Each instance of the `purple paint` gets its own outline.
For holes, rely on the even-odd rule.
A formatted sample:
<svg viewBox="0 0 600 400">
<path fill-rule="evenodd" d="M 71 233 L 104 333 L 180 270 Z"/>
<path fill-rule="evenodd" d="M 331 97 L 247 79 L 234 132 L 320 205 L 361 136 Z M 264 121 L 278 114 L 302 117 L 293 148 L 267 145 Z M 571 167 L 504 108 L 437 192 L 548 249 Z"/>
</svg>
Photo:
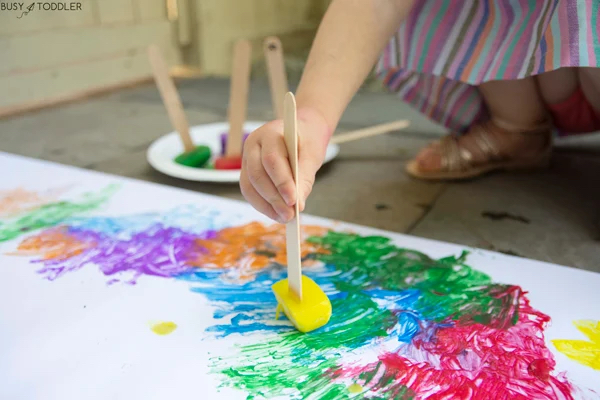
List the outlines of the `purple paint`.
<svg viewBox="0 0 600 400">
<path fill-rule="evenodd" d="M 143 275 L 166 277 L 176 276 L 193 268 L 188 261 L 197 259 L 205 250 L 197 244 L 197 239 L 208 239 L 215 236 L 215 231 L 208 231 L 201 234 L 192 234 L 178 228 L 165 227 L 161 224 L 156 224 L 143 231 L 130 234 L 118 235 L 110 235 L 90 230 L 71 229 L 68 234 L 81 243 L 94 244 L 79 254 L 72 257 L 38 261 L 45 266 L 38 272 L 50 280 L 54 280 L 69 272 L 77 270 L 90 264 L 98 266 L 102 273 L 108 276 L 118 276 L 123 279 L 111 279 L 109 283 L 120 281 L 130 284 L 135 284 L 137 279 Z"/>
<path fill-rule="evenodd" d="M 222 132 L 220 137 L 221 143 L 221 155 L 225 155 L 227 138 L 228 134 L 229 133 L 225 132 L 223 134 Z M 243 139 L 243 143 L 245 142 L 250 133 L 244 133 Z"/>
</svg>

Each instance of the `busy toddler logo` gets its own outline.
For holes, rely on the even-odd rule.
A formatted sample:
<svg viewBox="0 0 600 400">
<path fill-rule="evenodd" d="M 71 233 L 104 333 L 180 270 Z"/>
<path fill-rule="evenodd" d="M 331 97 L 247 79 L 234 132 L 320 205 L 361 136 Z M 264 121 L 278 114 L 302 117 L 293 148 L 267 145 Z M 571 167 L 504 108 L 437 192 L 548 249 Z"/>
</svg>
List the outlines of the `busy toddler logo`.
<svg viewBox="0 0 600 400">
<path fill-rule="evenodd" d="M 34 2 L 30 3 L 18 2 L 0 2 L 0 11 L 5 12 L 16 12 L 18 20 L 27 15 L 31 12 L 36 10 L 43 11 L 82 11 L 82 2 L 72 2 L 68 3 L 64 2 Z"/>
</svg>

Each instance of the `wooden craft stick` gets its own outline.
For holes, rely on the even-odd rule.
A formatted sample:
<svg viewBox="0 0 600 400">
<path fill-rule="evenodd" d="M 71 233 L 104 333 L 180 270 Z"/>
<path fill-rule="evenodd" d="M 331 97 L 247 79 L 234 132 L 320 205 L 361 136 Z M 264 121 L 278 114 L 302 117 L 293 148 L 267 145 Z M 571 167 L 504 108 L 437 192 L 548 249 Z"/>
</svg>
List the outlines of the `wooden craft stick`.
<svg viewBox="0 0 600 400">
<path fill-rule="evenodd" d="M 288 280 L 289 290 L 297 296 L 299 300 L 302 300 L 302 277 L 301 262 L 300 239 L 300 223 L 298 202 L 296 201 L 294 218 L 286 224 L 286 240 Z M 284 98 L 284 138 L 293 175 L 295 185 L 296 199 L 298 195 L 298 139 L 295 96 L 289 91 Z"/>
<path fill-rule="evenodd" d="M 175 85 L 169 74 L 167 66 L 163 58 L 159 47 L 151 44 L 148 48 L 148 54 L 155 81 L 160 93 L 163 102 L 174 130 L 178 132 L 183 144 L 185 153 L 194 150 L 194 146 L 189 131 L 189 125 L 185 115 L 181 100 Z"/>
<path fill-rule="evenodd" d="M 269 79 L 273 109 L 276 119 L 283 119 L 283 111 L 284 97 L 288 91 L 288 83 L 285 68 L 282 46 L 280 40 L 276 37 L 266 37 L 263 48 L 267 68 L 267 72 Z"/>
<path fill-rule="evenodd" d="M 240 40 L 235 43 L 231 77 L 229 107 L 228 106 L 229 129 L 227 140 L 225 155 L 226 157 L 237 156 L 241 155 L 242 145 L 243 126 L 246 119 L 248 98 L 251 63 L 251 43 L 247 40 Z"/>
<path fill-rule="evenodd" d="M 407 120 L 399 120 L 393 122 L 377 125 L 333 136 L 329 143 L 335 144 L 339 144 L 382 134 L 396 130 L 400 130 L 405 128 L 409 126 L 411 123 Z"/>
</svg>

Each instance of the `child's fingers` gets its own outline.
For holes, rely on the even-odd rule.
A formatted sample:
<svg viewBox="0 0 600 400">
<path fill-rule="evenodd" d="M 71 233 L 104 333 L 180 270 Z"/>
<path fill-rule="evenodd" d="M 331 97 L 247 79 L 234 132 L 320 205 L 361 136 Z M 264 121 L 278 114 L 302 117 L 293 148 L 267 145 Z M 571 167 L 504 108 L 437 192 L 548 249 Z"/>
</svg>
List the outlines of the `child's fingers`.
<svg viewBox="0 0 600 400">
<path fill-rule="evenodd" d="M 240 179 L 240 187 L 242 194 L 247 201 L 258 211 L 272 219 L 279 222 L 280 217 L 270 204 L 259 195 L 254 188 L 250 182 L 246 173 L 246 169 L 242 169 Z"/>
<path fill-rule="evenodd" d="M 298 199 L 300 211 L 303 211 L 305 207 L 305 203 L 312 190 L 316 173 L 322 164 L 317 157 L 314 157 L 314 155 L 301 153 L 299 161 L 299 180 L 298 184 L 299 188 L 299 199 Z"/>
<path fill-rule="evenodd" d="M 286 204 L 292 206 L 296 203 L 295 188 L 292 172 L 287 153 L 284 141 L 280 135 L 274 135 L 264 139 L 261 144 L 261 155 L 263 167 Z"/>
<path fill-rule="evenodd" d="M 286 222 L 292 219 L 294 215 L 293 209 L 286 204 L 268 175 L 264 169 L 262 163 L 260 146 L 254 146 L 244 152 L 244 160 L 245 164 L 243 169 L 245 170 L 249 181 L 260 196 L 269 203 L 279 216 L 278 220 L 281 222 Z"/>
</svg>

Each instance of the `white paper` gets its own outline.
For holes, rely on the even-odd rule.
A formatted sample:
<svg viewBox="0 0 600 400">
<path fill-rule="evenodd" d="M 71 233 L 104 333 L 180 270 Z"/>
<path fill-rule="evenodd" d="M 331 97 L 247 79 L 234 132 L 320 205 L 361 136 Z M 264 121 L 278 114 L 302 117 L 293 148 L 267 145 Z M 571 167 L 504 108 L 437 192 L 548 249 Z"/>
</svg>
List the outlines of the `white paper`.
<svg viewBox="0 0 600 400">
<path fill-rule="evenodd" d="M 257 221 L 270 227 L 271 223 L 244 203 L 0 153 L 0 166 L 4 172 L 0 181 L 0 235 L 7 233 L 7 225 L 24 226 L 16 220 L 37 210 L 37 203 L 92 201 L 84 193 L 100 193 L 113 183 L 118 187 L 95 209 L 74 213 L 55 223 L 27 231 L 18 231 L 13 239 L 0 241 L 0 399 L 246 399 L 249 395 L 279 398 L 319 398 L 325 393 L 338 393 L 331 398 L 390 396 L 390 383 L 375 387 L 349 370 L 377 362 L 385 354 L 397 354 L 415 365 L 407 371 L 412 375 L 418 366 L 443 370 L 439 357 L 398 340 L 403 334 L 401 321 L 386 333 L 357 345 L 341 340 L 365 335 L 361 322 L 369 321 L 373 314 L 361 313 L 359 303 L 344 303 L 328 280 L 336 272 L 318 263 L 303 270 L 325 280 L 322 286 L 335 303 L 332 321 L 345 312 L 357 312 L 359 317 L 339 335 L 339 342 L 326 351 L 306 351 L 312 337 L 317 338 L 321 331 L 307 334 L 296 348 L 272 345 L 267 356 L 257 356 L 248 349 L 263 343 L 284 343 L 295 334 L 286 320 L 275 321 L 268 286 L 281 277 L 282 268 L 273 269 L 268 275 L 257 275 L 257 269 L 250 266 L 257 256 L 251 253 L 233 261 L 233 267 L 222 275 L 198 276 L 195 281 L 146 273 L 150 271 L 206 270 L 184 264 L 190 259 L 177 240 L 193 237 L 200 238 L 207 231 L 238 227 Z M 494 282 L 521 286 L 532 308 L 551 317 L 551 323 L 541 331 L 548 356 L 557 363 L 548 375 L 570 387 L 564 396 L 548 387 L 546 398 L 600 398 L 600 372 L 557 351 L 552 339 L 587 340 L 573 323 L 579 320 L 600 321 L 600 274 L 470 248 L 467 265 L 490 276 Z M 316 224 L 336 231 L 389 237 L 397 247 L 421 251 L 434 259 L 460 255 L 464 247 L 311 217 L 303 216 L 303 227 Z M 468 351 L 460 359 L 465 382 L 487 366 Z M 215 286 L 234 290 L 244 284 L 244 288 L 226 301 L 211 300 L 207 293 Z M 150 329 L 153 322 L 173 321 L 178 327 L 169 335 L 159 336 Z M 433 380 L 429 389 L 413 393 L 417 399 L 439 392 L 446 383 Z M 138 264 L 150 244 L 161 250 L 166 259 L 155 258 Z M 38 194 L 25 201 L 6 207 L 9 190 L 15 198 L 24 198 L 23 192 Z M 285 366 L 275 383 L 265 382 L 275 365 Z M 171 230 L 169 240 L 159 241 L 156 226 Z M 383 310 L 395 299 L 389 295 L 374 300 Z M 43 254 L 23 254 L 41 246 L 33 239 L 46 240 Z M 70 266 L 51 281 L 49 270 L 63 265 Z M 230 239 L 242 246 L 251 246 L 252 236 Z M 56 218 L 57 212 L 30 220 L 40 224 Z M 234 255 L 229 244 L 209 254 Z M 469 398 L 482 398 L 481 389 L 475 382 Z M 72 252 L 66 261 L 58 256 L 68 243 Z M 270 330 L 253 331 L 249 326 L 256 321 Z M 243 378 L 228 376 L 224 370 L 248 373 Z M 206 255 L 194 254 L 198 263 L 208 263 Z M 413 318 L 404 309 L 398 318 Z M 110 268 L 126 270 L 108 276 Z M 299 349 L 305 351 L 302 358 L 293 356 Z M 14 211 L 28 203 L 30 210 Z M 78 239 L 67 243 L 62 235 Z M 285 383 L 288 376 L 295 376 L 293 383 Z M 510 380 L 503 387 L 523 382 Z M 509 356 L 513 348 L 502 349 Z"/>
</svg>

